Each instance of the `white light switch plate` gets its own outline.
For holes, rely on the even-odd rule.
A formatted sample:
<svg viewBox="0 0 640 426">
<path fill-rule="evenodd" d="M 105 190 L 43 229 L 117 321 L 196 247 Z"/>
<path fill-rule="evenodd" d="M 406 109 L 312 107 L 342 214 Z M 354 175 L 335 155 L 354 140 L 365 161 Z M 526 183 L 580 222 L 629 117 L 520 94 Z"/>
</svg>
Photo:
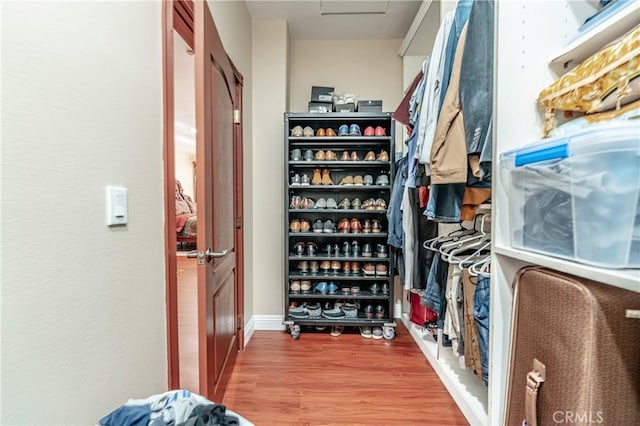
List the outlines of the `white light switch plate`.
<svg viewBox="0 0 640 426">
<path fill-rule="evenodd" d="M 122 225 L 127 224 L 128 219 L 127 188 L 107 186 L 106 189 L 106 196 L 107 224 L 108 226 L 115 225 Z"/>
</svg>

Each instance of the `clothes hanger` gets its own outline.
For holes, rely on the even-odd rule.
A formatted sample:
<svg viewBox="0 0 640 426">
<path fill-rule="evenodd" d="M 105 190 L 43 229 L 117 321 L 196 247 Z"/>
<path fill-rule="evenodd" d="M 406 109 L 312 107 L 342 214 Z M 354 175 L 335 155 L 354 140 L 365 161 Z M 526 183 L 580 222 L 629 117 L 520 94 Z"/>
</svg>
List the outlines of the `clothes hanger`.
<svg viewBox="0 0 640 426">
<path fill-rule="evenodd" d="M 485 220 L 488 215 L 482 215 L 482 219 L 479 232 L 470 236 L 457 241 L 441 245 L 439 250 L 443 259 L 450 262 L 454 259 L 453 255 L 477 247 L 484 245 L 486 246 L 487 241 L 490 241 L 491 236 L 490 233 L 485 231 Z M 478 216 L 474 220 L 474 230 L 475 228 L 475 220 Z"/>
<path fill-rule="evenodd" d="M 474 225 L 470 228 L 464 228 L 460 223 L 460 228 L 451 232 L 448 234 L 440 236 L 427 240 L 423 243 L 423 247 L 430 250 L 434 251 L 438 251 L 435 245 L 439 243 L 443 243 L 449 241 L 453 241 L 465 236 L 474 234 L 478 231 L 475 230 L 476 222 L 479 215 L 474 218 Z"/>
<path fill-rule="evenodd" d="M 484 274 L 489 273 L 490 269 L 491 261 L 491 254 L 484 259 L 473 264 L 468 268 L 469 274 L 473 276 L 477 276 L 482 273 Z"/>
<path fill-rule="evenodd" d="M 465 251 L 469 248 L 465 247 L 451 251 L 447 257 L 449 263 L 456 263 L 460 265 L 463 269 L 467 263 L 471 261 L 471 265 L 472 264 L 479 261 L 484 259 L 491 254 L 486 252 L 491 246 L 491 240 L 485 242 L 482 246 L 471 254 L 464 258 L 459 257 L 455 256 L 462 251 Z"/>
</svg>

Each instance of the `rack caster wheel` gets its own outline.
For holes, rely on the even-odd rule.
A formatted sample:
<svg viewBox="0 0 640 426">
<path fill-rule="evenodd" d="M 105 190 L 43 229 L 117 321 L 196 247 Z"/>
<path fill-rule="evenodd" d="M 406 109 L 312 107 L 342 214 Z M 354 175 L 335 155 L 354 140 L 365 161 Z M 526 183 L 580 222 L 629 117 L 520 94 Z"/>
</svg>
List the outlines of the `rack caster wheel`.
<svg viewBox="0 0 640 426">
<path fill-rule="evenodd" d="M 293 325 L 295 326 L 290 326 L 290 332 L 291 336 L 294 340 L 298 340 L 300 336 L 301 332 L 300 326 L 298 325 Z"/>
<path fill-rule="evenodd" d="M 384 327 L 383 328 L 383 337 L 387 340 L 392 340 L 394 339 L 396 335 L 395 328 L 388 326 Z"/>
</svg>

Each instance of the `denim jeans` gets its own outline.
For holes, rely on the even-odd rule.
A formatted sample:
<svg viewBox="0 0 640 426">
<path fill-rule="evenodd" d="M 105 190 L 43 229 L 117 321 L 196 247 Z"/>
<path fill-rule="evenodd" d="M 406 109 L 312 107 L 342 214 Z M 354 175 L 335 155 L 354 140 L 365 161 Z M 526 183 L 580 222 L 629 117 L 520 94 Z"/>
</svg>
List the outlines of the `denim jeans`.
<svg viewBox="0 0 640 426">
<path fill-rule="evenodd" d="M 425 306 L 431 309 L 440 316 L 442 314 L 441 299 L 441 285 L 437 279 L 437 273 L 441 260 L 440 253 L 436 253 L 433 258 L 431 266 L 427 278 L 426 287 L 423 293 L 421 303 Z"/>
<path fill-rule="evenodd" d="M 483 379 L 485 385 L 488 385 L 488 356 L 489 334 L 489 313 L 490 291 L 490 277 L 481 273 L 477 278 L 477 282 L 474 297 L 474 316 L 476 321 L 478 333 Z"/>
<path fill-rule="evenodd" d="M 428 204 L 424 214 L 431 220 L 438 222 L 445 222 L 456 223 L 460 221 L 460 215 L 465 186 L 464 182 L 459 184 L 431 184 Z"/>
<path fill-rule="evenodd" d="M 390 200 L 389 207 L 386 214 L 389 226 L 388 233 L 387 243 L 392 246 L 401 249 L 403 246 L 404 234 L 403 236 L 402 217 L 401 206 L 403 193 L 407 175 L 407 167 L 408 155 L 396 161 L 396 175 L 393 184 Z"/>
<path fill-rule="evenodd" d="M 449 85 L 454 57 L 460 35 L 469 17 L 473 0 L 459 0 L 456 6 L 454 18 L 453 22 L 446 45 L 444 65 L 444 71 L 442 79 L 439 105 L 442 105 Z"/>
<path fill-rule="evenodd" d="M 465 136 L 467 144 L 467 154 L 481 154 L 486 143 L 492 143 L 492 138 L 488 131 L 493 109 L 493 76 L 494 0 L 486 0 L 473 2 L 468 23 L 466 40 L 461 67 L 460 86 L 460 101 L 464 116 Z"/>
</svg>

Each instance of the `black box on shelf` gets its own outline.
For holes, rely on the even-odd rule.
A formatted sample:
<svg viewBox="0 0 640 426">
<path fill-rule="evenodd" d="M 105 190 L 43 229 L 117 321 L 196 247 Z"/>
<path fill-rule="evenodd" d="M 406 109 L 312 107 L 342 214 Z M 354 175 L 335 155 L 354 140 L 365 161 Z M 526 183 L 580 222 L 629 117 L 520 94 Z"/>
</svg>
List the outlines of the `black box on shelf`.
<svg viewBox="0 0 640 426">
<path fill-rule="evenodd" d="M 332 102 L 332 95 L 334 91 L 333 87 L 316 86 L 312 86 L 311 101 L 320 102 Z"/>
<path fill-rule="evenodd" d="M 342 104 L 338 104 L 334 105 L 334 111 L 337 112 L 355 112 L 355 104 L 353 103 L 346 103 Z"/>
<path fill-rule="evenodd" d="M 332 112 L 333 108 L 333 106 L 332 102 L 322 102 L 312 101 L 308 103 L 308 112 L 316 112 L 323 113 Z"/>
<path fill-rule="evenodd" d="M 358 111 L 361 112 L 382 112 L 382 100 L 359 100 L 358 103 Z"/>
</svg>

